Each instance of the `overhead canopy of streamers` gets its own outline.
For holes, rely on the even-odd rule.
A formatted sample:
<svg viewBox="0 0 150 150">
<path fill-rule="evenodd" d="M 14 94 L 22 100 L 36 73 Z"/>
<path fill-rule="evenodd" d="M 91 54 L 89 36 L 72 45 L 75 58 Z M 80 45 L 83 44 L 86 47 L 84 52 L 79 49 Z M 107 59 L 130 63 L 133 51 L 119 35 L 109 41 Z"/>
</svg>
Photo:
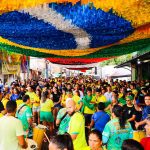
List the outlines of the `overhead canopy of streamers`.
<svg viewBox="0 0 150 150">
<path fill-rule="evenodd" d="M 150 40 L 150 0 L 130 0 L 126 1 L 122 0 L 117 1 L 115 0 L 47 0 L 24 0 L 20 1 L 16 0 L 1 0 L 0 5 L 0 49 L 27 55 L 27 56 L 42 57 L 46 58 L 50 61 L 57 64 L 72 65 L 76 64 L 81 65 L 99 62 L 118 56 L 136 51 L 139 51 L 149 46 Z"/>
</svg>

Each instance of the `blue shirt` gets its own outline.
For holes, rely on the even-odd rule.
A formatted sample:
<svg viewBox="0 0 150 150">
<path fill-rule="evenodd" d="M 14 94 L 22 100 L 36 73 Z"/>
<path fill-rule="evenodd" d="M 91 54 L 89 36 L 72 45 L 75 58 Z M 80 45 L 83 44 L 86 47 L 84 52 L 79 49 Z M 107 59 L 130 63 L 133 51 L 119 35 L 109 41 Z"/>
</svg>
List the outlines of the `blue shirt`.
<svg viewBox="0 0 150 150">
<path fill-rule="evenodd" d="M 99 111 L 95 113 L 92 115 L 92 120 L 94 120 L 94 127 L 95 129 L 100 131 L 101 133 L 103 131 L 106 124 L 110 119 L 110 117 L 106 112 L 102 111 Z"/>
<path fill-rule="evenodd" d="M 145 106 L 142 111 L 142 120 L 146 119 L 150 114 L 150 106 Z"/>
<path fill-rule="evenodd" d="M 12 94 L 10 98 L 10 100 L 15 101 L 17 101 L 15 100 L 19 98 L 19 95 L 17 94 Z"/>
</svg>

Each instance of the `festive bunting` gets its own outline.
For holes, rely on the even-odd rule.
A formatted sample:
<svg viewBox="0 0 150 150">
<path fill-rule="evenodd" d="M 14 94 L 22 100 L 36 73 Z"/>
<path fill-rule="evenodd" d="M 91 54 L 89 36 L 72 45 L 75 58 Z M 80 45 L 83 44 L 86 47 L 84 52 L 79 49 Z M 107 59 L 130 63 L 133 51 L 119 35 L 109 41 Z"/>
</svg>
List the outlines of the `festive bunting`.
<svg viewBox="0 0 150 150">
<path fill-rule="evenodd" d="M 55 2 L 55 0 L 35 0 L 31 1 L 23 0 L 22 3 L 15 0 L 11 0 L 9 7 L 7 0 L 2 0 L 1 5 L 3 6 L 0 10 L 0 48 L 4 50 L 37 57 L 46 57 L 54 63 L 61 64 L 84 64 L 93 63 L 136 51 L 138 51 L 149 46 L 150 38 L 150 15 L 149 2 L 144 0 L 139 1 L 137 0 L 129 0 L 128 2 L 111 0 L 100 1 L 96 0 L 82 0 L 81 3 L 76 0 L 56 0 L 60 4 L 50 2 Z"/>
<path fill-rule="evenodd" d="M 49 5 L 45 5 L 44 7 L 40 6 L 29 9 L 25 9 L 24 11 L 7 13 L 0 16 L 1 25 L 0 32 L 2 37 L 7 39 L 18 44 L 36 48 L 55 49 L 55 50 L 66 49 L 82 49 L 95 48 L 108 45 L 117 42 L 122 39 L 130 35 L 134 30 L 131 23 L 122 18 L 110 13 L 106 13 L 101 10 L 92 9 L 88 6 L 82 6 L 79 4 L 72 6 L 71 4 L 61 5 L 51 4 Z"/>
<path fill-rule="evenodd" d="M 46 59 L 53 63 L 57 64 L 68 65 L 75 65 L 73 64 L 79 65 L 83 65 L 88 64 L 95 63 L 107 60 L 110 58 L 64 58 L 66 59 L 62 58 L 48 58 Z"/>
</svg>

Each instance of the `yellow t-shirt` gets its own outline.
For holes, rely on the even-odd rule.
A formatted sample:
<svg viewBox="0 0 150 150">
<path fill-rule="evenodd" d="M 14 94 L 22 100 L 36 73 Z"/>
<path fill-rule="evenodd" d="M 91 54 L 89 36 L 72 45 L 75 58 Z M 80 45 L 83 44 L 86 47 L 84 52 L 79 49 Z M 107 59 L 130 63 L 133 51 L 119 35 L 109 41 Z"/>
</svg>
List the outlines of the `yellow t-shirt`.
<svg viewBox="0 0 150 150">
<path fill-rule="evenodd" d="M 50 99 L 46 99 L 46 100 L 43 104 L 41 101 L 41 106 L 40 111 L 49 112 L 51 112 L 51 108 L 54 107 L 54 104 L 52 100 Z"/>
<path fill-rule="evenodd" d="M 84 117 L 80 112 L 76 112 L 71 118 L 70 122 L 69 123 L 68 133 L 71 135 L 72 134 L 78 134 L 75 140 L 73 140 L 74 150 L 81 150 L 85 147 L 87 146 L 87 145 L 85 137 L 85 121 Z"/>
<path fill-rule="evenodd" d="M 2 101 L 1 101 L 5 109 L 6 109 L 6 105 L 9 100 L 5 98 L 3 98 Z"/>
<path fill-rule="evenodd" d="M 115 85 L 110 87 L 112 88 L 113 91 L 116 87 Z"/>
<path fill-rule="evenodd" d="M 4 114 L 0 113 L 0 118 L 4 116 L 2 115 Z"/>
<path fill-rule="evenodd" d="M 62 95 L 61 105 L 64 107 L 66 106 L 66 99 L 69 97 L 65 94 Z"/>
<path fill-rule="evenodd" d="M 35 92 L 27 92 L 26 95 L 29 95 L 30 98 L 30 102 L 31 104 L 29 105 L 37 107 L 40 106 L 40 100 L 39 97 L 37 96 Z M 33 104 L 32 104 L 33 103 Z"/>
<path fill-rule="evenodd" d="M 35 102 L 33 104 L 34 107 L 36 107 L 40 106 L 40 100 L 39 96 L 36 95 Z"/>
<path fill-rule="evenodd" d="M 98 97 L 95 96 L 94 99 L 95 97 L 96 101 L 95 99 L 96 103 L 103 102 L 103 103 L 107 102 L 107 100 L 105 96 L 103 95 L 102 95 Z"/>
<path fill-rule="evenodd" d="M 119 98 L 123 97 L 123 93 L 119 93 L 119 97 L 118 95 Z"/>
<path fill-rule="evenodd" d="M 19 106 L 20 105 L 23 103 L 23 100 L 19 99 L 17 100 L 16 101 L 17 105 L 17 109 Z"/>
<path fill-rule="evenodd" d="M 134 95 L 135 96 L 137 96 L 138 92 L 136 89 L 133 89 L 132 92 Z"/>
<path fill-rule="evenodd" d="M 73 99 L 76 104 L 76 108 L 79 109 L 80 105 L 78 102 L 79 102 L 81 98 L 77 95 L 75 95 L 74 94 Z"/>
<path fill-rule="evenodd" d="M 96 110 L 94 110 L 96 109 L 92 110 L 86 106 L 85 105 L 84 112 L 86 114 L 94 114 Z M 96 103 L 96 101 L 95 96 L 92 96 L 91 104 L 92 103 Z"/>
<path fill-rule="evenodd" d="M 82 149 L 83 150 L 91 150 L 90 147 L 91 146 L 87 146 Z"/>
</svg>

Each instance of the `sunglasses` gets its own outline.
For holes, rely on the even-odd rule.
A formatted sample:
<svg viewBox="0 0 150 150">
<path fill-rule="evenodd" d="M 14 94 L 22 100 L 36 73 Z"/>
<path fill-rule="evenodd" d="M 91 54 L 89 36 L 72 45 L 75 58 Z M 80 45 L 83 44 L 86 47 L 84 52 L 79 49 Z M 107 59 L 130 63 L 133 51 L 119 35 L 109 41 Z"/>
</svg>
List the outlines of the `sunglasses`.
<svg viewBox="0 0 150 150">
<path fill-rule="evenodd" d="M 129 101 L 131 100 L 127 100 L 125 101 Z"/>
</svg>

